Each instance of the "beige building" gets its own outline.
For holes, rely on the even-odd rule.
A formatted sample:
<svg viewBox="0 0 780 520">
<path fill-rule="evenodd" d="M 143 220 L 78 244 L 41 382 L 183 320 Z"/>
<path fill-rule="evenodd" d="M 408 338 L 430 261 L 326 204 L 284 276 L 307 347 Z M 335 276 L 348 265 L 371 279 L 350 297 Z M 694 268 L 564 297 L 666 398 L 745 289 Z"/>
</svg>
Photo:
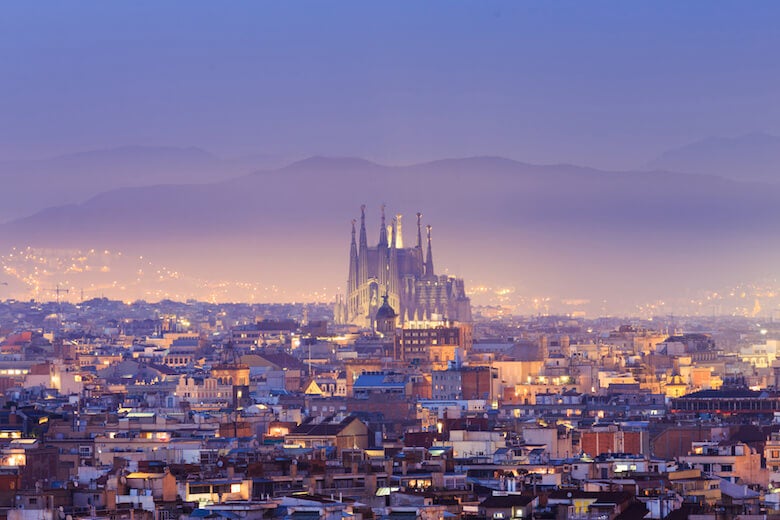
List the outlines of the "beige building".
<svg viewBox="0 0 780 520">
<path fill-rule="evenodd" d="M 764 450 L 764 457 L 766 461 L 766 466 L 769 473 L 767 481 L 775 487 L 780 487 L 780 433 L 775 432 L 771 434 L 770 439 L 766 442 Z"/>
<path fill-rule="evenodd" d="M 343 417 L 338 415 L 329 417 L 312 417 L 303 422 L 285 437 L 285 445 L 306 448 L 322 448 L 335 447 L 339 455 L 343 449 L 367 449 L 369 445 L 368 436 L 368 427 L 356 417 L 352 416 Z"/>
<path fill-rule="evenodd" d="M 700 470 L 704 474 L 728 479 L 734 482 L 749 484 L 765 484 L 767 479 L 766 471 L 761 469 L 761 455 L 745 443 L 739 442 L 714 442 L 692 442 L 692 452 L 679 458 L 679 462 L 689 464 L 692 468 Z"/>
<path fill-rule="evenodd" d="M 187 401 L 192 404 L 209 403 L 231 403 L 233 389 L 232 385 L 222 383 L 216 377 L 197 378 L 181 376 L 176 386 L 174 395 L 179 403 Z"/>
</svg>

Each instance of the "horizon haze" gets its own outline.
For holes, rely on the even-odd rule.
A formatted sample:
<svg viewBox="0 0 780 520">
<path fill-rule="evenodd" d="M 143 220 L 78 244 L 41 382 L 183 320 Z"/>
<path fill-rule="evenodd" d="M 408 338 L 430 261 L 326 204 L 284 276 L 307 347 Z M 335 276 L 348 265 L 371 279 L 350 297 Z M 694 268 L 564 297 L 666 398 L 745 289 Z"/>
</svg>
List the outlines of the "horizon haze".
<svg viewBox="0 0 780 520">
<path fill-rule="evenodd" d="M 0 178 L 5 196 L 0 212 L 1 297 L 44 297 L 54 285 L 125 299 L 179 297 L 269 300 L 333 299 L 346 283 L 350 222 L 367 203 L 370 242 L 377 242 L 380 204 L 405 215 L 408 230 L 418 210 L 433 227 L 434 254 L 441 272 L 463 277 L 476 303 L 505 304 L 523 312 L 642 314 L 677 312 L 772 314 L 780 305 L 780 220 L 780 71 L 772 62 L 780 41 L 775 25 L 780 9 L 776 2 L 687 4 L 618 2 L 523 4 L 510 2 L 270 3 L 224 6 L 206 2 L 109 4 L 93 1 L 71 4 L 9 2 L 0 21 L 0 51 L 5 81 L 0 82 Z"/>
</svg>

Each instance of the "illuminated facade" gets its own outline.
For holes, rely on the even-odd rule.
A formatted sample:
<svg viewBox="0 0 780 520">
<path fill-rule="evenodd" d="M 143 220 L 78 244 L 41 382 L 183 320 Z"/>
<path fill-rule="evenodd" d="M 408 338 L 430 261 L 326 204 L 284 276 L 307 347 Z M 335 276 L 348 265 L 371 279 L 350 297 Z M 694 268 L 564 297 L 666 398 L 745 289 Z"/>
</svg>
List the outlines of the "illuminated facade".
<svg viewBox="0 0 780 520">
<path fill-rule="evenodd" d="M 387 225 L 383 206 L 379 234 L 379 241 L 376 247 L 368 247 L 365 219 L 365 206 L 361 206 L 359 239 L 356 240 L 355 220 L 352 224 L 352 236 L 350 250 L 346 301 L 337 303 L 336 320 L 341 323 L 347 323 L 369 328 L 373 326 L 373 319 L 382 303 L 383 296 L 387 295 L 390 306 L 398 312 L 399 325 L 414 320 L 446 319 L 462 322 L 471 322 L 470 300 L 466 295 L 463 280 L 455 277 L 435 275 L 431 239 L 431 226 L 427 226 L 427 252 L 423 253 L 421 214 L 417 213 L 417 241 L 414 247 L 404 247 L 400 215 L 394 218 L 391 225 Z"/>
</svg>

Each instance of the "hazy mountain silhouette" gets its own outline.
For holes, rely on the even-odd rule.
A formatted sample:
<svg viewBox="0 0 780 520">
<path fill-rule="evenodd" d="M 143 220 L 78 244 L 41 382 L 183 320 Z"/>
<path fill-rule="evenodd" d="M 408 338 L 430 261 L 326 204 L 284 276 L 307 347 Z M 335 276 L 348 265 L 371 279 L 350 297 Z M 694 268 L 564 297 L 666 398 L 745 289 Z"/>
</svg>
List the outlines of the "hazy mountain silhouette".
<svg viewBox="0 0 780 520">
<path fill-rule="evenodd" d="M 611 172 L 568 165 L 534 165 L 493 157 L 450 159 L 400 167 L 383 166 L 360 159 L 315 157 L 275 170 L 258 172 L 215 183 L 128 187 L 105 192 L 81 204 L 50 208 L 0 227 L 0 237 L 7 244 L 28 244 L 50 247 L 114 247 L 143 254 L 149 252 L 183 270 L 204 275 L 241 277 L 291 287 L 344 287 L 350 220 L 359 216 L 359 205 L 366 202 L 370 242 L 376 242 L 381 203 L 388 203 L 388 215 L 404 213 L 404 239 L 407 246 L 416 238 L 413 213 L 423 211 L 425 223 L 432 224 L 437 267 L 483 283 L 511 285 L 526 290 L 592 298 L 607 297 L 629 302 L 718 283 L 736 281 L 771 272 L 777 264 L 780 234 L 775 224 L 780 218 L 780 186 L 739 182 L 714 176 L 663 172 Z"/>
<path fill-rule="evenodd" d="M 277 166 L 283 164 L 278 158 L 258 155 L 239 159 L 223 160 L 199 148 L 127 146 L 116 148 L 90 151 L 64 155 L 42 160 L 0 161 L 0 180 L 3 186 L 3 203 L 0 207 L 0 221 L 25 216 L 50 206 L 82 202 L 98 193 L 125 186 L 139 186 L 163 183 L 196 183 L 213 182 L 249 172 L 260 167 Z"/>
<path fill-rule="evenodd" d="M 734 138 L 708 138 L 682 147 L 667 151 L 651 161 L 648 166 L 652 169 L 663 169 L 683 172 L 712 174 L 739 180 L 747 180 L 780 183 L 780 137 L 761 133 L 752 133 Z"/>
</svg>

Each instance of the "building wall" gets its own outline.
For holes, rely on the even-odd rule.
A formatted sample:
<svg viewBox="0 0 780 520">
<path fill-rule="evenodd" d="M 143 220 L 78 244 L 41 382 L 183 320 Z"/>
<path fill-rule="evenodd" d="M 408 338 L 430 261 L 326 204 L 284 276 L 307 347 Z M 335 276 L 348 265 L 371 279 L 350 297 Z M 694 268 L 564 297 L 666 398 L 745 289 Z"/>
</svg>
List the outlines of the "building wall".
<svg viewBox="0 0 780 520">
<path fill-rule="evenodd" d="M 643 432 L 635 431 L 592 431 L 588 432 L 582 432 L 581 437 L 581 451 L 591 456 L 596 456 L 606 453 L 617 453 L 642 454 L 642 438 Z"/>
<path fill-rule="evenodd" d="M 493 397 L 491 388 L 492 380 L 491 371 L 489 367 L 474 368 L 463 371 L 462 380 L 462 399 L 488 399 Z"/>
<path fill-rule="evenodd" d="M 360 420 L 354 420 L 341 431 L 336 437 L 336 445 L 340 453 L 344 449 L 351 449 L 356 448 L 365 450 L 369 448 L 368 430 L 367 426 Z"/>
<path fill-rule="evenodd" d="M 539 427 L 527 427 L 522 430 L 523 440 L 528 444 L 536 445 L 537 444 L 544 444 L 552 459 L 559 459 L 571 457 L 573 455 L 572 446 L 572 439 L 570 435 L 560 436 L 557 427 L 549 427 L 545 428 Z"/>
<path fill-rule="evenodd" d="M 679 427 L 671 426 L 660 433 L 651 440 L 651 452 L 653 456 L 664 459 L 672 459 L 687 454 L 691 449 L 692 442 L 705 441 L 710 439 L 712 434 L 710 428 L 702 427 Z"/>
<path fill-rule="evenodd" d="M 528 382 L 529 376 L 533 379 L 537 377 L 541 372 L 544 362 L 540 360 L 536 361 L 494 361 L 491 366 L 497 371 L 498 381 L 505 386 L 513 386 Z"/>
</svg>

